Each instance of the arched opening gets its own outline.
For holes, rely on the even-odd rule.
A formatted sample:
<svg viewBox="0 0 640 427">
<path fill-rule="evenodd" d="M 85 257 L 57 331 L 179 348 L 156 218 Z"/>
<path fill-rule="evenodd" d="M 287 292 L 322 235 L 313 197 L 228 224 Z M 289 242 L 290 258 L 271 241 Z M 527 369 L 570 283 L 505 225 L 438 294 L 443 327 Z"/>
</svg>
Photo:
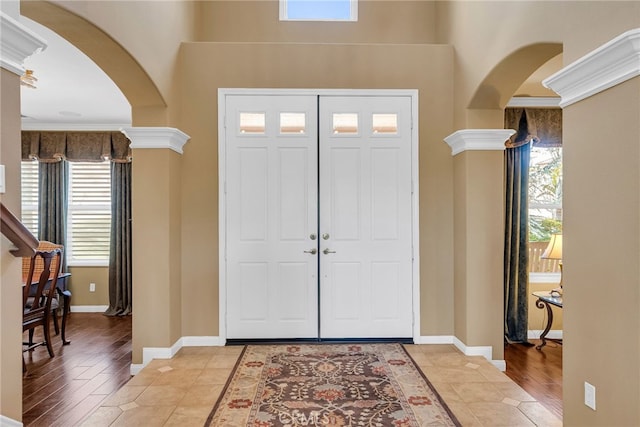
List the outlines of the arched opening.
<svg viewBox="0 0 640 427">
<path fill-rule="evenodd" d="M 21 2 L 21 14 L 49 28 L 56 33 L 67 40 L 94 61 L 118 87 L 127 99 L 132 107 L 134 124 L 136 119 L 135 114 L 137 108 L 153 108 L 162 109 L 167 105 L 154 82 L 133 56 L 111 37 L 92 23 L 58 6 L 48 2 Z"/>
<path fill-rule="evenodd" d="M 552 58 L 562 53 L 562 43 L 539 43 L 522 47 L 506 57 L 492 69 L 479 86 L 470 101 L 468 107 L 470 109 L 501 109 L 505 107 L 511 98 L 535 71 Z"/>
</svg>

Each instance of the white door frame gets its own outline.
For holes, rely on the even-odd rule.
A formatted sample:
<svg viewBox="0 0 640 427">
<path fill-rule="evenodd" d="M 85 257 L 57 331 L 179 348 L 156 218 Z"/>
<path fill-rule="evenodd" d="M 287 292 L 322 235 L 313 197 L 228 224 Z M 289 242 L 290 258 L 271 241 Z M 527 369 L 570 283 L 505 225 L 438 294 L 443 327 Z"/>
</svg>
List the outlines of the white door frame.
<svg viewBox="0 0 640 427">
<path fill-rule="evenodd" d="M 221 346 L 226 343 L 226 317 L 227 312 L 226 295 L 226 180 L 226 95 L 303 95 L 320 96 L 324 95 L 333 96 L 407 96 L 411 98 L 411 136 L 412 226 L 412 287 L 413 309 L 413 342 L 418 342 L 420 335 L 420 289 L 419 226 L 419 210 L 418 129 L 418 90 L 371 89 L 259 89 L 222 88 L 218 90 L 218 200 L 219 252 L 219 330 L 218 335 Z"/>
</svg>

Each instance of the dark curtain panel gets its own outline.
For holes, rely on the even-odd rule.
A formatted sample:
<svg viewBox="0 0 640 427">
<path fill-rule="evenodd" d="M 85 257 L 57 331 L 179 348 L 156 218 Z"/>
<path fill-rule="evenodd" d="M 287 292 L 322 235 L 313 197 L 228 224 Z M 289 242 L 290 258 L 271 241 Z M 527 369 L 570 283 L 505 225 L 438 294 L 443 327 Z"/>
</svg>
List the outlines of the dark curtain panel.
<svg viewBox="0 0 640 427">
<path fill-rule="evenodd" d="M 112 316 L 123 315 L 128 315 L 132 313 L 132 271 L 131 212 L 131 170 L 132 164 L 128 162 L 111 162 L 111 197 L 112 209 L 109 272 L 109 307 L 104 314 Z"/>
<path fill-rule="evenodd" d="M 62 245 L 66 248 L 67 215 L 68 197 L 68 163 L 64 160 L 53 162 L 39 162 L 39 197 L 38 220 L 38 236 L 39 240 L 43 240 Z M 66 260 L 63 255 L 61 272 L 66 272 Z"/>
<path fill-rule="evenodd" d="M 506 168 L 505 252 L 504 256 L 505 306 L 505 337 L 512 342 L 526 342 L 528 329 L 528 171 L 530 155 L 530 143 L 512 148 L 507 148 L 505 160 Z"/>
</svg>

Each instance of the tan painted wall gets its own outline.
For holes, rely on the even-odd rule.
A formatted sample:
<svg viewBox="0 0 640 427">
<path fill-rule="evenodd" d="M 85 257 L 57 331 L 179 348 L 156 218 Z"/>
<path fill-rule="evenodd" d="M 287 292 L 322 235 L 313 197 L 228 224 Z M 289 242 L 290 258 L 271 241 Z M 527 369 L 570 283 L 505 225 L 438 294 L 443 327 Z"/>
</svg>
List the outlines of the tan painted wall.
<svg viewBox="0 0 640 427">
<path fill-rule="evenodd" d="M 455 255 L 454 272 L 455 302 L 455 336 L 467 346 L 493 346 L 493 360 L 503 360 L 503 331 L 494 326 L 503 322 L 503 279 L 502 272 L 504 244 L 504 229 L 503 150 L 473 151 L 458 153 L 454 158 L 454 173 L 455 217 L 454 230 L 455 240 L 454 251 Z"/>
<path fill-rule="evenodd" d="M 71 306 L 104 305 L 109 305 L 109 276 L 108 267 L 94 267 L 75 266 L 67 268 L 71 275 L 69 282 L 69 288 L 72 294 Z M 95 292 L 89 292 L 89 283 L 96 283 L 96 288 Z"/>
<path fill-rule="evenodd" d="M 22 258 L 17 258 L 9 253 L 10 243 L 4 236 L 0 236 L 0 323 L 1 327 L 0 340 L 0 415 L 16 420 L 22 420 L 22 394 L 21 339 L 22 335 L 21 322 L 22 311 L 21 272 Z M 19 76 L 4 69 L 0 69 L 0 119 L 2 123 L 0 127 L 0 164 L 5 165 L 6 192 L 0 195 L 0 200 L 15 216 L 20 217 L 20 108 L 20 95 Z"/>
<path fill-rule="evenodd" d="M 233 0 L 203 2 L 199 13 L 200 33 L 198 41 L 233 42 L 286 42 L 309 43 L 435 43 L 436 18 L 434 1 L 410 1 L 402 0 L 380 1 L 359 1 L 358 21 L 346 23 L 316 22 L 279 22 L 278 1 L 259 1 Z"/>
<path fill-rule="evenodd" d="M 132 200 L 135 200 L 132 207 L 133 259 L 133 288 L 134 318 L 132 334 L 133 338 L 133 363 L 142 363 L 142 347 L 171 347 L 182 334 L 181 303 L 181 215 L 180 196 L 181 174 L 181 155 L 169 149 L 133 149 L 133 161 Z"/>
<path fill-rule="evenodd" d="M 508 55 L 534 43 L 540 42 L 563 43 L 564 64 L 568 64 L 595 48 L 625 31 L 639 26 L 640 2 L 612 1 L 443 1 L 436 3 L 437 15 L 437 42 L 454 45 L 456 50 L 455 103 L 455 125 L 456 129 L 473 128 L 502 128 L 502 115 L 489 113 L 481 109 L 501 109 L 526 78 L 545 61 L 529 64 L 524 57 L 520 64 L 515 64 L 486 94 L 485 105 L 478 111 L 467 110 L 472 98 L 487 75 Z M 556 55 L 549 52 L 548 59 Z M 541 59 L 546 56 L 539 52 Z"/>
<path fill-rule="evenodd" d="M 451 238 L 452 230 L 451 179 L 451 155 L 448 146 L 441 140 L 450 133 L 451 49 L 446 46 L 412 45 L 240 44 L 214 43 L 184 44 L 182 53 L 184 82 L 199 81 L 199 86 L 185 85 L 183 105 L 184 121 L 179 127 L 191 136 L 183 157 L 183 258 L 185 267 L 183 271 L 184 335 L 218 335 L 218 306 L 211 304 L 218 296 L 217 205 L 217 89 L 226 87 L 309 88 L 407 88 L 420 90 L 420 135 L 421 279 L 422 317 L 421 332 L 425 335 L 451 335 L 453 331 Z"/>
<path fill-rule="evenodd" d="M 564 204 L 563 238 L 564 330 L 565 335 L 563 381 L 565 426 L 591 426 L 600 425 L 623 426 L 640 425 L 640 265 L 640 77 L 632 80 L 566 108 L 564 112 Z M 597 408 L 594 412 L 583 404 L 583 389 L 585 380 L 596 387 Z"/>
</svg>

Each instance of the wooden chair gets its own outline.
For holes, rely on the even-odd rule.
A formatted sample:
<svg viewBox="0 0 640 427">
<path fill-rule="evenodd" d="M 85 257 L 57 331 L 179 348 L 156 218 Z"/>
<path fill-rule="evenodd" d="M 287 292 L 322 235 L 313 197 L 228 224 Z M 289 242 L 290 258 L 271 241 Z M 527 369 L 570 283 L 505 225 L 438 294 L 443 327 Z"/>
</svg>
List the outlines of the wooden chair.
<svg viewBox="0 0 640 427">
<path fill-rule="evenodd" d="M 49 328 L 52 311 L 51 305 L 53 297 L 56 293 L 55 288 L 56 282 L 50 280 L 50 276 L 58 277 L 61 265 L 62 248 L 53 248 L 46 251 L 38 249 L 30 261 L 30 265 L 24 285 L 23 292 L 23 332 L 29 331 L 30 339 L 23 351 L 29 351 L 41 345 L 46 345 L 50 357 L 55 357 L 51 343 Z M 44 341 L 37 343 L 33 343 L 33 330 L 41 325 L 43 329 Z M 36 274 L 36 266 L 39 262 L 43 266 L 39 274 Z M 23 357 L 23 372 L 27 370 Z"/>
<path fill-rule="evenodd" d="M 56 290 L 52 296 L 51 307 L 55 333 L 57 335 L 61 333 L 61 338 L 64 346 L 71 343 L 66 339 L 66 324 L 70 306 L 71 292 L 67 290 L 67 282 L 70 274 L 66 273 L 60 273 L 57 267 L 58 261 L 55 257 L 50 268 L 51 272 L 49 278 L 55 285 Z M 61 253 L 60 262 L 64 254 L 64 246 L 47 241 L 40 241 L 36 250 L 46 252 L 56 249 L 60 249 Z M 23 283 L 27 283 L 27 277 L 30 267 L 32 258 L 28 257 L 23 257 L 22 266 L 22 277 Z M 42 259 L 38 258 L 35 263 L 33 276 L 37 278 L 43 269 L 43 263 Z M 58 312 L 61 305 L 63 309 L 62 316 L 62 327 L 60 328 L 58 320 Z M 33 330 L 30 330 L 30 343 L 32 342 Z M 62 298 L 62 305 L 59 299 Z M 53 279 L 57 276 L 57 280 Z"/>
</svg>

